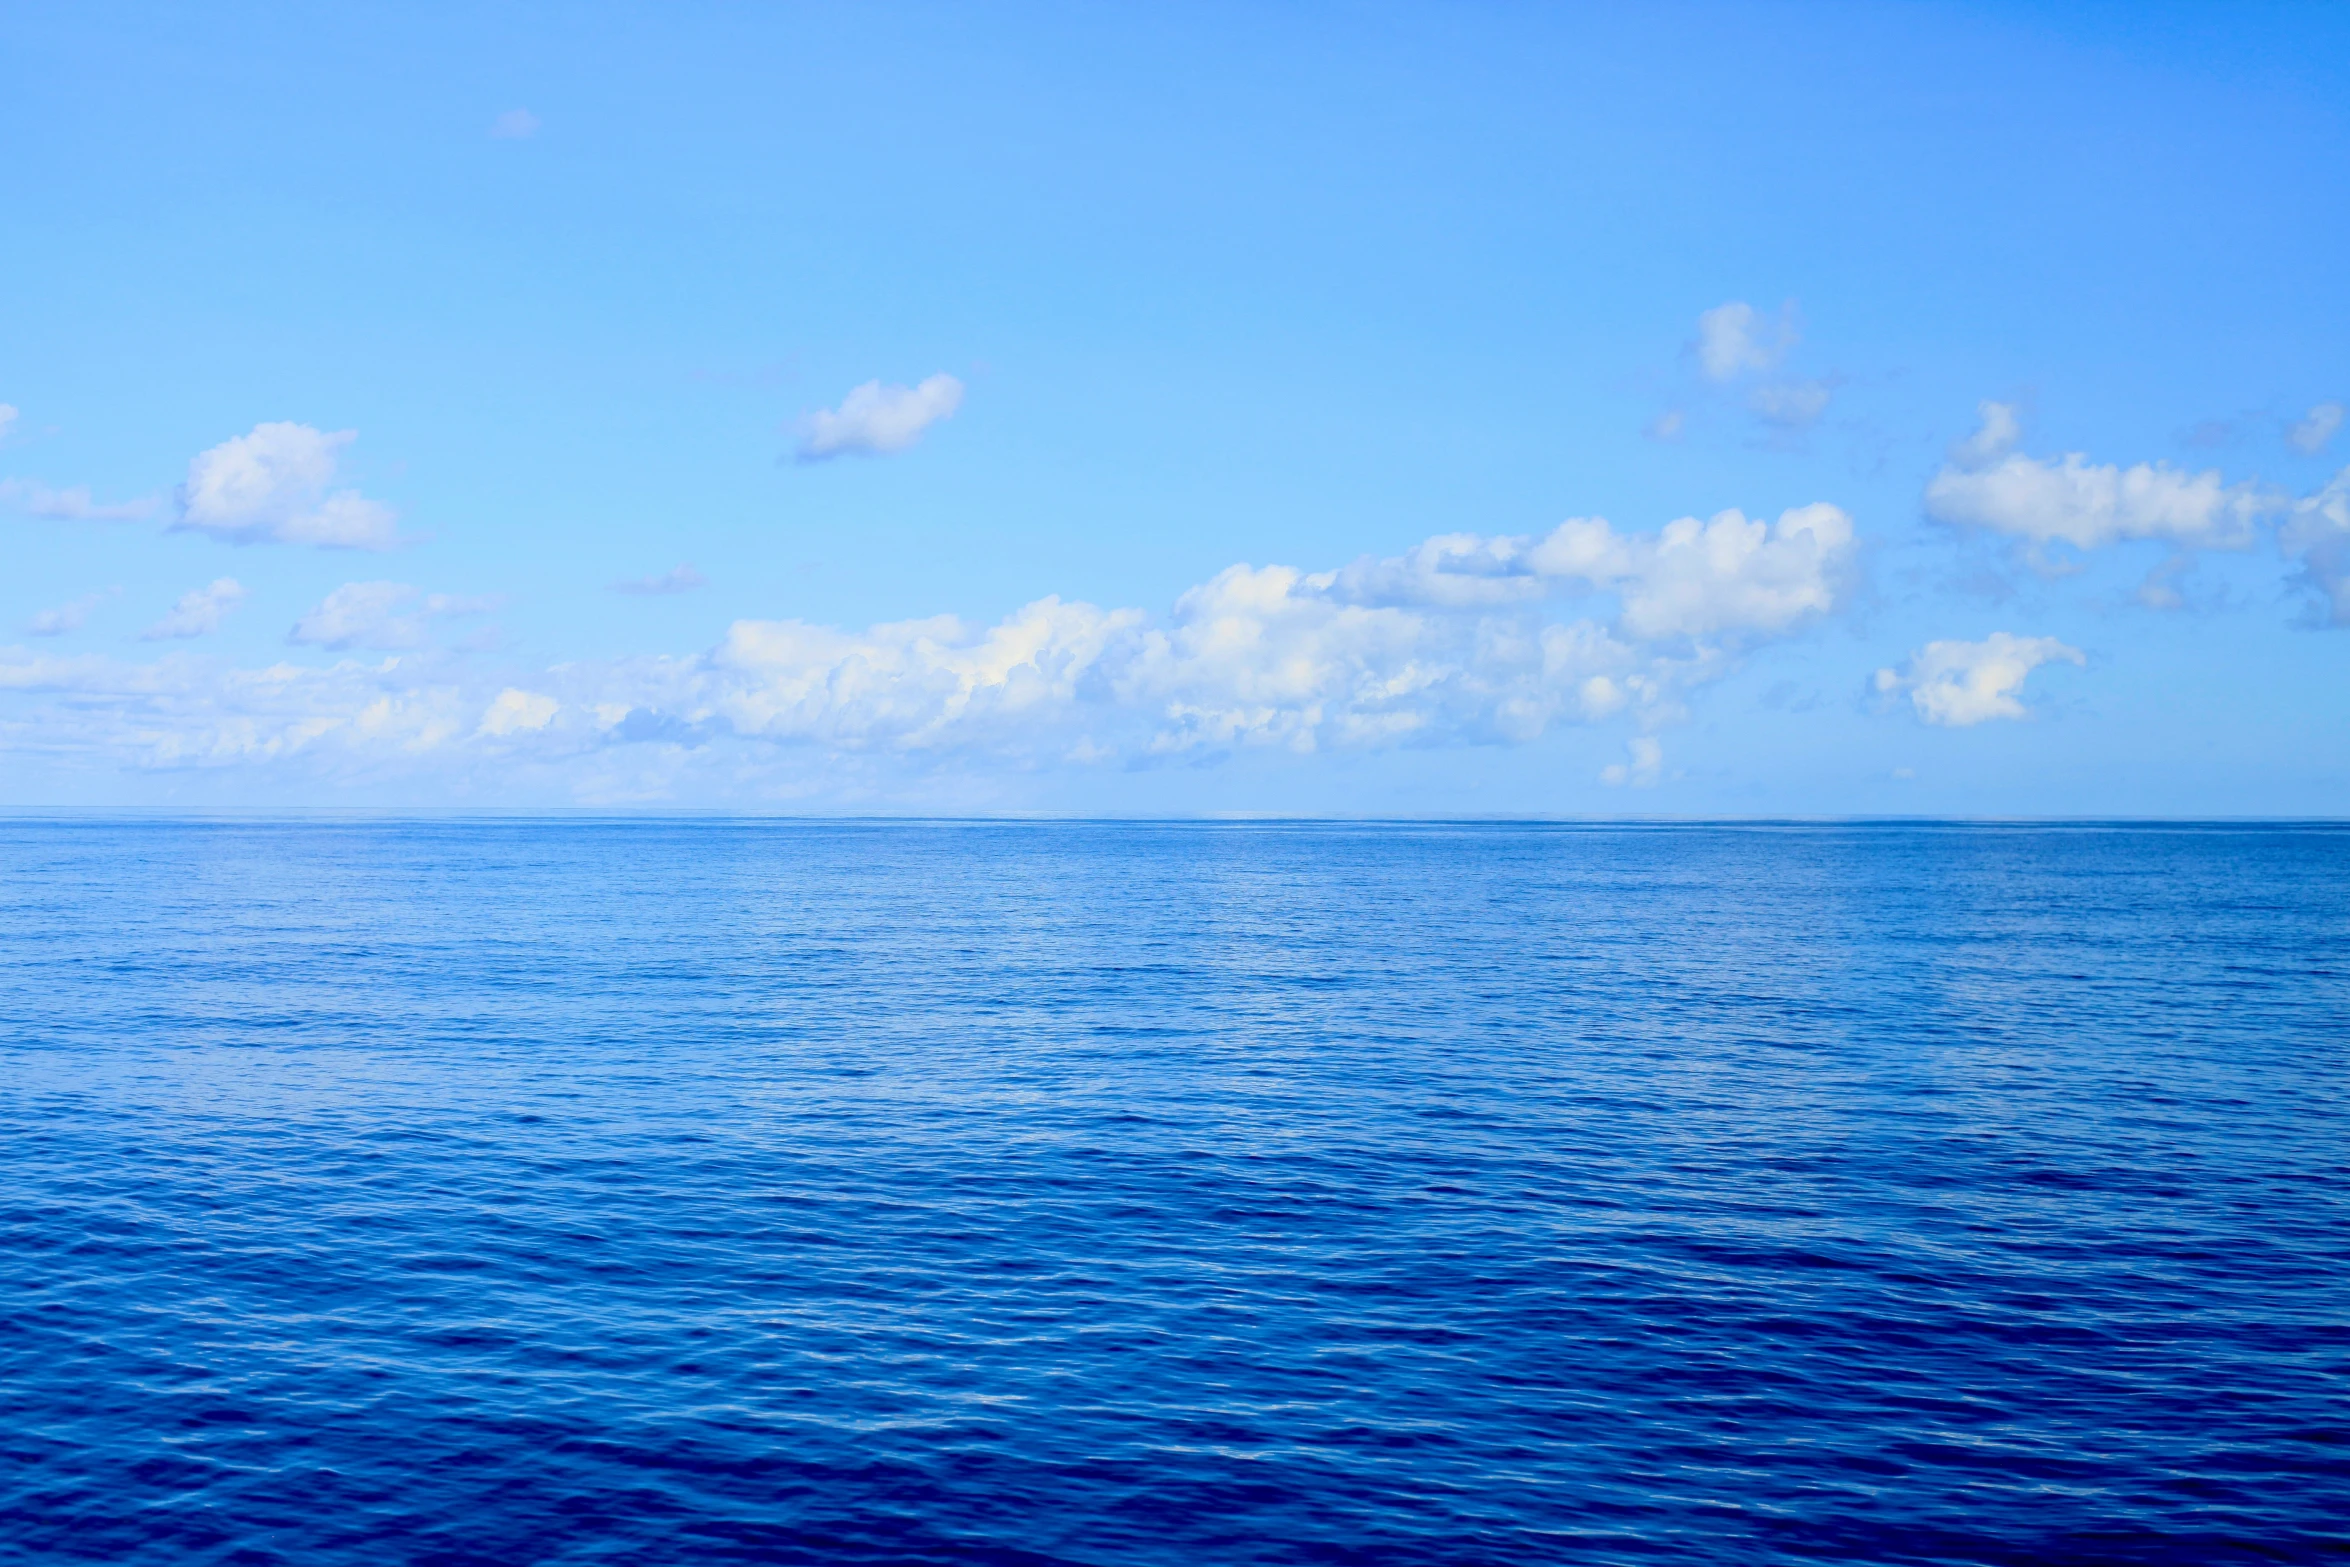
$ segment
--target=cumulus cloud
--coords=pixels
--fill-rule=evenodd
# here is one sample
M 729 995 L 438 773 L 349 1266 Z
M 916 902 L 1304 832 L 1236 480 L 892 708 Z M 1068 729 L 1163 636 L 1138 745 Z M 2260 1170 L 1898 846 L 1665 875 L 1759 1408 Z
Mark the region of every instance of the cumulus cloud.
M 355 439 L 356 431 L 326 432 L 294 422 L 259 423 L 252 431 L 207 450 L 192 461 L 179 494 L 180 516 L 174 528 L 201 532 L 229 543 L 281 542 L 331 548 L 387 550 L 403 542 L 394 531 L 395 513 L 353 489 L 331 489 L 342 449 Z
M 1777 319 L 1766 318 L 1744 301 L 1730 301 L 1700 314 L 1695 347 L 1701 369 L 1708 378 L 1718 382 L 1730 381 L 1745 372 L 1767 370 L 1776 366 L 1799 340 L 1792 304 L 1784 308 Z
M 493 139 L 525 139 L 535 136 L 541 125 L 539 118 L 525 108 L 514 108 L 499 114 L 492 122 L 489 133 Z
M 797 455 L 801 462 L 814 462 L 849 453 L 877 455 L 899 452 L 911 447 L 929 425 L 951 416 L 960 405 L 965 388 L 954 376 L 939 372 L 912 387 L 870 381 L 853 389 L 836 409 L 818 411 L 807 419 Z
M 1929 480 L 1924 498 L 1927 515 L 1945 523 L 1979 528 L 2043 546 L 2060 542 L 2085 551 L 2123 541 L 2152 539 L 2198 548 L 2244 548 L 2254 541 L 2258 524 L 2280 511 L 2284 500 L 2273 491 L 2253 483 L 2226 484 L 2216 469 L 2193 474 L 2164 463 L 2119 465 L 2091 463 L 2083 453 L 2042 460 L 2015 453 L 1976 469 L 1945 466 Z
M 96 502 L 88 486 L 58 488 L 12 479 L 0 482 L 0 502 L 33 517 L 49 520 L 84 521 L 137 521 L 153 515 L 160 505 L 153 496 L 116 503 Z
M 80 629 L 92 612 L 109 594 L 93 592 L 62 605 L 36 613 L 28 625 L 29 635 L 44 637 L 64 635 Z
M 2345 408 L 2340 402 L 2323 402 L 2312 407 L 2304 418 L 2288 425 L 2285 432 L 2287 443 L 2296 451 L 2306 455 L 2316 455 L 2324 449 L 2344 422 Z
M 1949 640 L 1929 642 L 1902 669 L 1880 668 L 1874 679 L 1875 689 L 1884 696 L 1906 693 L 1918 717 L 1930 724 L 1964 728 L 1992 719 L 2022 719 L 2029 713 L 2017 696 L 2031 671 L 2055 660 L 2085 665 L 2084 654 L 2052 637 L 2021 637 L 1997 631 L 1980 642 Z
M 1735 668 L 1744 653 L 1838 608 L 1847 594 L 1855 549 L 1849 517 L 1826 505 L 1793 509 L 1768 522 L 1731 511 L 1636 534 L 1587 517 L 1532 535 L 1443 534 L 1400 554 L 1321 571 L 1238 564 L 1187 590 L 1163 616 L 1044 597 L 988 625 L 945 616 L 846 630 L 792 621 L 740 620 L 705 654 L 570 664 L 496 679 L 425 643 L 425 620 L 467 606 L 396 583 L 346 583 L 296 627 L 295 641 L 335 649 L 391 649 L 381 663 L 241 670 L 171 660 L 145 665 L 0 655 L 0 691 L 44 704 L 16 733 L 23 744 L 160 766 L 303 763 L 329 773 L 430 756 L 460 767 L 474 746 L 493 747 L 500 766 L 565 767 L 584 780 L 628 757 L 697 758 L 710 777 L 738 778 L 869 764 L 912 777 L 952 759 L 961 771 L 1129 764 L 1255 749 L 1296 752 L 1526 742 L 1564 724 L 1673 722 L 1694 690 Z M 1649 778 L 1648 749 L 1634 747 L 1627 780 Z
M 233 578 L 224 577 L 182 596 L 167 615 L 141 633 L 142 640 L 183 639 L 204 636 L 217 630 L 223 620 L 247 595 L 247 590 Z
M 610 584 L 612 591 L 630 595 L 653 596 L 676 594 L 693 590 L 705 585 L 708 579 L 691 564 L 681 564 L 666 572 L 635 579 L 622 580 Z
M 427 641 L 429 620 L 484 612 L 496 607 L 495 599 L 423 594 L 408 584 L 389 581 L 349 582 L 331 591 L 319 605 L 300 619 L 288 634 L 288 642 L 340 651 L 355 648 L 394 650 L 423 646 Z
M 1984 402 L 1980 430 L 1951 449 L 1950 462 L 1929 480 L 1923 497 L 1926 514 L 1946 523 L 1978 528 L 2025 542 L 2034 556 L 2047 545 L 2062 544 L 2084 551 L 2137 540 L 2171 544 L 2174 557 L 2152 569 L 2137 591 L 2138 602 L 2160 610 L 2181 607 L 2186 598 L 2178 586 L 2202 550 L 2241 550 L 2268 540 L 2299 565 L 2297 582 L 2312 594 L 2321 623 L 2350 626 L 2350 468 L 2319 490 L 2299 498 L 2253 480 L 2229 484 L 2217 470 L 2190 472 L 2165 463 L 2095 464 L 2079 452 L 2041 460 L 2011 451 L 2021 430 L 2012 405 Z M 2320 405 L 2296 430 L 2318 444 L 2332 435 L 2334 423 L 2320 417 L 2335 405 Z
M 994 748 L 1015 745 L 1070 717 L 1082 682 L 1091 680 L 1096 694 L 1108 694 L 1105 656 L 1142 622 L 1137 611 L 1110 611 L 1047 597 L 994 625 L 979 628 L 952 616 L 877 625 L 860 634 L 793 621 L 738 621 L 707 661 L 711 675 L 694 700 L 672 703 L 696 723 L 715 718 L 736 733 L 855 749 L 933 750 L 966 745 Z
M 546 729 L 560 710 L 560 703 L 548 696 L 515 688 L 507 688 L 499 693 L 485 713 L 478 728 L 479 733 L 490 736 L 503 736 Z
M 1852 519 L 1837 507 L 1822 503 L 1787 510 L 1770 526 L 1730 509 L 1705 522 L 1686 517 L 1667 525 L 1652 544 L 1642 541 L 1630 545 L 1629 571 L 1614 580 L 1623 595 L 1623 623 L 1633 635 L 1645 638 L 1782 632 L 1834 608 L 1850 584 L 1856 556 Z
M 1684 516 L 1649 536 L 1620 534 L 1603 519 L 1571 518 L 1544 536 L 1440 535 L 1395 558 L 1363 561 L 1303 582 L 1350 602 L 1464 607 L 1529 601 L 1559 588 L 1612 591 L 1620 597 L 1622 627 L 1636 640 L 1779 632 L 1834 607 L 1848 586 L 1856 552 L 1851 518 L 1838 507 L 1823 503 L 1786 510 L 1771 524 L 1731 508 L 1705 520 Z

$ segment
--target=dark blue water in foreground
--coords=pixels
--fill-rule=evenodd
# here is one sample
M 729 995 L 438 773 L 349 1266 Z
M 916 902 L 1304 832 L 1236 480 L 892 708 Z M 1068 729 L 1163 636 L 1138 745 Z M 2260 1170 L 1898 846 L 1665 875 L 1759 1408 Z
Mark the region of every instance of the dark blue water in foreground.
M 1248 1563 L 2318 1561 L 2344 1556 L 2350 1506 L 2350 831 L 2309 828 L 1627 828 L 443 822 L 13 823 L 0 843 L 0 1560 L 160 1563 Z

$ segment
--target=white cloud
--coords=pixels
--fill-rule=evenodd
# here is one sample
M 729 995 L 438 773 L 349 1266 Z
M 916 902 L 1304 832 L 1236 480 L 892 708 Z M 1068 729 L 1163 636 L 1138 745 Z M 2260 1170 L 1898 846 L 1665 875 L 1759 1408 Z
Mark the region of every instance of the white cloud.
M 691 564 L 681 564 L 667 572 L 636 579 L 623 580 L 611 584 L 612 591 L 632 595 L 658 596 L 687 592 L 705 585 L 708 579 Z
M 1688 517 L 1667 525 L 1653 543 L 1632 546 L 1632 571 L 1621 580 L 1624 627 L 1641 638 L 1782 632 L 1835 608 L 1849 584 L 1857 551 L 1850 517 L 1825 503 L 1790 509 L 1769 526 L 1732 509 L 1704 523 Z
M 1298 751 L 1535 737 L 1557 720 L 1604 716 L 1626 705 L 1625 685 L 1645 679 L 1650 694 L 1658 690 L 1642 659 L 1594 625 L 1551 625 L 1522 613 L 1469 612 L 1351 602 L 1322 576 L 1307 578 L 1292 568 L 1236 566 L 1181 596 L 1167 625 L 1143 631 L 1115 678 L 1116 691 L 1154 726 L 1147 747 L 1154 754 L 1236 746 L 1273 746 Z
M 1825 380 L 1792 380 L 1758 385 L 1748 393 L 1748 408 L 1762 421 L 1780 429 L 1792 431 L 1808 428 L 1826 412 L 1833 394 L 1832 384 Z
M 485 713 L 479 726 L 479 733 L 491 736 L 500 736 L 545 729 L 560 710 L 560 703 L 547 695 L 508 687 L 500 693 Z
M 491 124 L 489 135 L 496 139 L 526 139 L 534 136 L 541 126 L 541 120 L 527 109 L 515 108 L 499 114 Z
M 2022 427 L 2018 408 L 2012 404 L 1986 400 L 1978 404 L 1979 427 L 1969 437 L 1952 445 L 1949 454 L 1951 462 L 1959 468 L 1970 470 L 1981 469 L 2006 456 L 2021 439 Z
M 43 637 L 63 635 L 80 629 L 93 609 L 111 595 L 107 593 L 93 592 L 62 605 L 37 613 L 28 625 L 29 634 Z
M 1653 737 L 1639 736 L 1628 741 L 1629 762 L 1609 765 L 1601 770 L 1601 781 L 1611 786 L 1652 786 L 1660 778 L 1663 758 L 1662 744 Z
M 218 629 L 222 621 L 247 595 L 247 590 L 233 578 L 224 577 L 182 596 L 165 617 L 141 633 L 142 640 L 182 639 L 206 635 Z
M 2043 546 L 2062 543 L 2084 551 L 2131 541 L 2169 542 L 2178 553 L 2152 570 L 2137 590 L 2139 602 L 2156 609 L 2178 608 L 2187 601 L 2178 584 L 2192 568 L 2197 550 L 2240 550 L 2271 537 L 2286 557 L 2299 562 L 2298 581 L 2318 598 L 2320 618 L 2333 625 L 2350 625 L 2350 468 L 2320 490 L 2298 499 L 2255 481 L 2228 484 L 2216 469 L 2192 473 L 2161 462 L 2124 467 L 2092 463 L 2080 452 L 2042 460 L 2009 451 L 2020 431 L 2012 406 L 1985 401 L 1978 433 L 1951 449 L 1951 462 L 1929 480 L 1923 497 L 1926 514 L 1946 523 L 1977 527 L 2028 542 L 2035 557 Z M 2311 437 L 2310 450 L 2332 435 L 2333 423 L 2319 417 L 2337 405 L 2321 405 L 2293 432 Z
M 1529 741 L 1558 726 L 1632 719 L 1645 729 L 1676 720 L 1694 689 L 1730 671 L 1746 650 L 1833 610 L 1844 600 L 1856 548 L 1847 516 L 1828 505 L 1793 509 L 1770 523 L 1730 511 L 1640 535 L 1587 517 L 1535 536 L 1452 534 L 1330 571 L 1237 564 L 1182 594 L 1163 617 L 1044 597 L 989 625 L 946 616 L 846 630 L 789 621 L 741 620 L 706 654 L 577 663 L 496 678 L 424 642 L 429 619 L 479 604 L 423 597 L 404 583 L 345 583 L 295 628 L 298 643 L 418 650 L 380 663 L 242 670 L 169 659 L 149 665 L 0 656 L 0 691 L 38 705 L 30 722 L 1 730 L 26 747 L 148 766 L 300 765 L 330 777 L 394 766 L 552 768 L 597 791 L 619 768 L 724 781 L 809 775 L 918 778 L 951 762 L 956 775 L 1001 775 L 1258 749 L 1310 752 Z M 1626 779 L 1645 779 L 1647 750 L 1635 746 Z
M 411 585 L 388 581 L 346 583 L 332 591 L 289 631 L 289 642 L 337 650 L 356 648 L 395 650 L 422 646 L 428 639 L 428 620 L 484 612 L 496 607 L 496 600 L 439 595 L 423 596 Z
M 2320 615 L 2327 624 L 2350 627 L 2350 467 L 2344 468 L 2321 490 L 2294 503 L 2279 539 L 2286 551 L 2302 561 L 2301 582 L 2317 596 Z
M 396 658 L 369 665 L 346 661 L 322 670 L 282 664 L 251 670 L 177 651 L 143 664 L 99 656 L 37 657 L 0 650 L 0 695 L 37 703 L 27 721 L 0 720 L 0 735 L 13 753 L 150 769 L 275 766 L 307 759 L 316 774 L 332 779 L 387 764 L 430 765 L 469 730 L 472 698 L 442 670 Z
M 2345 408 L 2340 402 L 2323 402 L 2312 407 L 2304 418 L 2287 426 L 2285 434 L 2288 444 L 2296 451 L 2306 455 L 2315 455 L 2323 450 L 2344 422 Z
M 1873 683 L 1883 696 L 1906 692 L 1918 716 L 1929 724 L 1963 728 L 1994 718 L 2021 719 L 2029 712 L 2016 697 L 2030 672 L 2054 660 L 2085 665 L 2084 654 L 2052 637 L 2020 637 L 1997 631 L 1981 642 L 1946 640 L 1928 643 L 1900 670 L 1880 668 Z
M 1362 562 L 1304 581 L 1353 603 L 1467 607 L 1535 600 L 1558 588 L 1616 592 L 1624 630 L 1635 640 L 1779 632 L 1834 608 L 1848 584 L 1857 554 L 1850 517 L 1838 508 L 1823 503 L 1788 510 L 1772 525 L 1729 509 L 1708 520 L 1682 517 L 1651 536 L 1618 534 L 1604 519 L 1569 519 L 1545 536 L 1440 535 L 1402 556 Z
M 34 517 L 50 520 L 87 521 L 120 521 L 139 520 L 155 514 L 159 503 L 151 496 L 118 503 L 98 503 L 87 486 L 56 488 L 12 479 L 0 481 L 0 502 Z
M 1855 549 L 1849 518 L 1830 505 L 1792 509 L 1771 525 L 1729 510 L 1708 521 L 1682 518 L 1652 536 L 1618 534 L 1602 519 L 1573 519 L 1544 536 L 1441 535 L 1402 555 L 1312 574 L 1287 566 L 1234 566 L 1181 595 L 1167 621 L 1045 598 L 989 629 L 945 617 L 847 633 L 795 622 L 739 622 L 713 660 L 727 694 L 710 710 L 736 732 L 843 745 L 919 748 L 1006 740 L 1055 723 L 1134 729 L 1143 755 L 1254 745 L 1295 750 L 1532 739 L 1557 722 L 1594 722 L 1630 708 L 1667 715 L 1677 690 L 1725 671 L 1735 647 L 1789 630 L 1836 607 L 1849 582 Z M 1615 595 L 1614 623 L 1549 621 L 1540 606 L 1557 592 Z
M 2043 545 L 2060 542 L 2085 550 L 2124 541 L 2155 539 L 2192 547 L 2239 548 L 2252 544 L 2259 523 L 2282 508 L 2282 496 L 2252 483 L 2226 484 L 2216 469 L 2192 474 L 2163 463 L 2118 466 L 2091 464 L 2083 453 L 2070 453 L 2059 459 L 2033 459 L 2017 453 L 1977 470 L 1943 467 L 1927 484 L 1924 499 L 1927 514 L 1944 523 L 1981 528 Z
M 797 455 L 802 462 L 817 461 L 848 453 L 885 454 L 907 450 L 930 424 L 953 415 L 961 403 L 964 387 L 954 376 L 939 372 L 910 388 L 870 381 L 853 389 L 835 410 L 820 410 L 808 418 Z
M 20 417 L 20 411 L 16 406 L 0 402 L 0 439 L 5 439 L 9 431 Z
M 331 490 L 341 449 L 355 439 L 356 431 L 326 432 L 294 422 L 258 424 L 250 433 L 221 443 L 194 458 L 179 493 L 181 517 L 174 527 L 202 532 L 229 543 L 282 542 L 332 548 L 387 550 L 402 542 L 394 532 L 395 513 L 353 489 Z
M 1643 433 L 1647 438 L 1662 442 L 1677 442 L 1685 433 L 1686 419 L 1685 412 L 1677 407 L 1660 413 L 1645 427 Z
M 1767 370 L 1776 366 L 1799 339 L 1791 304 L 1775 322 L 1761 316 L 1748 302 L 1731 301 L 1700 314 L 1695 348 L 1705 376 L 1718 382 L 1731 380 L 1747 371 Z
M 856 634 L 792 621 L 738 621 L 707 663 L 716 678 L 703 684 L 703 716 L 719 718 L 737 733 L 859 749 L 932 750 L 969 744 L 998 748 L 1068 718 L 1081 677 L 1102 678 L 1104 657 L 1142 618 L 1136 611 L 1108 611 L 1047 597 L 991 627 L 974 627 L 953 616 L 884 624 Z

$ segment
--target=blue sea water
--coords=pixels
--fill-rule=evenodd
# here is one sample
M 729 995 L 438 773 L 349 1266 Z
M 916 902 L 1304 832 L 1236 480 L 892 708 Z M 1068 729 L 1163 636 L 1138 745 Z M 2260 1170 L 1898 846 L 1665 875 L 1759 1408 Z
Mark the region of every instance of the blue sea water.
M 2300 1562 L 2350 1554 L 2350 831 L 2321 826 L 1556 826 L 17 819 L 0 839 L 0 1561 L 255 1564 L 1933 1562 Z

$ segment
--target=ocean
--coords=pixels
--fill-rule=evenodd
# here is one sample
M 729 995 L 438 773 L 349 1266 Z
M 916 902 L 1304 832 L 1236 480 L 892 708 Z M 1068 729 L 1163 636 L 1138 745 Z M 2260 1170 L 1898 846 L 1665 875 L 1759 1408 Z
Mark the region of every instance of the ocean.
M 1167 1564 L 2313 1562 L 2350 1556 L 2350 829 L 2321 825 L 963 823 L 329 817 L 0 822 L 0 1561 L 239 1565 L 812 1563 Z

